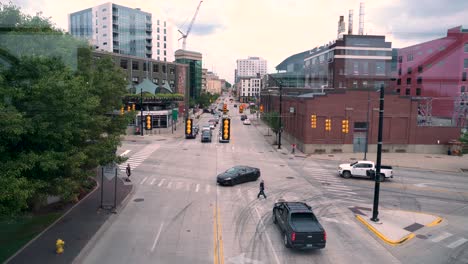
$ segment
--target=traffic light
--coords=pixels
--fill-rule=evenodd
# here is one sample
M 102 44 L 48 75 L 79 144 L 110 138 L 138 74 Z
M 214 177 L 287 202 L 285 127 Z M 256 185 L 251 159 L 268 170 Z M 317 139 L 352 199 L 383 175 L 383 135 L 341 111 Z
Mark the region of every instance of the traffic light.
M 243 106 L 242 103 L 239 107 L 239 113 L 243 113 Z
M 152 116 L 150 115 L 146 115 L 145 118 L 145 129 L 148 130 L 152 130 Z
M 122 106 L 120 110 L 120 115 L 124 115 L 124 107 Z
M 230 140 L 230 119 L 228 118 L 223 118 L 222 122 L 223 126 L 223 139 L 226 140 Z
M 349 134 L 349 120 L 345 120 L 347 119 L 343 120 L 342 121 L 342 132 L 347 134 L 348 132 Z
M 316 128 L 317 126 L 317 117 L 314 113 L 312 116 L 311 114 L 311 128 Z
M 223 111 L 225 115 L 227 111 L 227 104 L 224 104 L 223 107 Z
M 262 114 L 264 110 L 263 105 L 260 105 L 260 111 Z
M 136 110 L 136 106 L 133 102 L 132 107 L 132 111 L 135 111 Z
M 186 124 L 185 122 L 186 126 L 185 129 L 186 135 L 192 135 L 192 125 L 193 119 L 186 119 Z
M 127 111 L 128 113 L 131 109 L 131 106 L 129 104 L 127 107 Z
M 331 119 L 326 119 L 325 122 L 325 130 L 327 131 L 331 131 Z

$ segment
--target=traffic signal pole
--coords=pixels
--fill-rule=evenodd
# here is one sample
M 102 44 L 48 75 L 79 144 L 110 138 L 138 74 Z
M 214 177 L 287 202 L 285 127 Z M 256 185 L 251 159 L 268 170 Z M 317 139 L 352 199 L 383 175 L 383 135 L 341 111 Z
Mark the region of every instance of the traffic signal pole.
M 381 162 L 382 146 L 382 142 L 384 111 L 384 85 L 381 85 L 380 92 L 379 115 L 378 137 L 377 154 L 375 178 L 374 202 L 373 207 L 373 212 L 372 216 L 371 221 L 377 222 L 379 221 L 378 214 L 379 193 L 380 189 L 380 180 Z
M 144 136 L 143 131 L 143 127 L 144 129 L 143 124 L 143 92 L 141 87 L 141 99 L 140 97 L 141 101 L 140 99 L 141 117 L 140 128 L 141 136 Z

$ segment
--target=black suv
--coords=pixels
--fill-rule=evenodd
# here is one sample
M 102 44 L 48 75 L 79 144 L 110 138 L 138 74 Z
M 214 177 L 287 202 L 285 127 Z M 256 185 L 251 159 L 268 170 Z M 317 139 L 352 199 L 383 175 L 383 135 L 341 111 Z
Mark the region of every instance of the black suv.
M 284 246 L 288 248 L 311 249 L 320 249 L 325 247 L 326 243 L 326 233 L 314 214 L 311 207 L 305 203 L 301 202 L 292 202 L 280 201 L 275 204 L 273 210 L 273 222 L 278 225 L 282 233 Z
M 247 119 L 247 115 L 241 115 L 241 121 L 245 121 L 243 120 Z

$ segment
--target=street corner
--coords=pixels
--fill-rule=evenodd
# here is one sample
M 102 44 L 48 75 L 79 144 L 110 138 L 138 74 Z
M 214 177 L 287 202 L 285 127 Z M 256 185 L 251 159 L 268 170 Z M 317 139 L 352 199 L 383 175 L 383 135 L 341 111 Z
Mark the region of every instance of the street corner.
M 358 220 L 378 237 L 386 243 L 393 246 L 400 245 L 416 236 L 415 232 L 425 227 L 432 227 L 440 224 L 443 220 L 441 217 L 426 213 L 400 210 L 380 209 L 379 212 L 379 220 L 376 222 L 371 220 L 372 214 L 372 209 L 367 207 L 355 207 L 357 206 L 349 208 L 355 215 Z

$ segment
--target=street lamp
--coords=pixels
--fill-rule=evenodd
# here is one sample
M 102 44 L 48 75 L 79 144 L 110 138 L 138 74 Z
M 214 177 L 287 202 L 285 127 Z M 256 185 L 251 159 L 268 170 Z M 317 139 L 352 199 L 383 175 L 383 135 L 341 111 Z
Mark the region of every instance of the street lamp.
M 278 149 L 281 149 L 281 142 L 282 124 L 282 82 L 278 80 L 269 74 L 267 75 L 272 78 L 279 86 L 279 107 L 279 120 L 278 139 Z
M 375 178 L 374 176 L 375 181 L 374 198 L 373 211 L 371 221 L 377 222 L 379 221 L 378 214 L 379 193 L 380 189 L 380 177 L 381 165 L 382 143 L 383 126 L 384 108 L 384 84 L 382 84 L 380 88 L 379 109 L 379 118 L 378 137 L 377 154 L 376 167 Z

